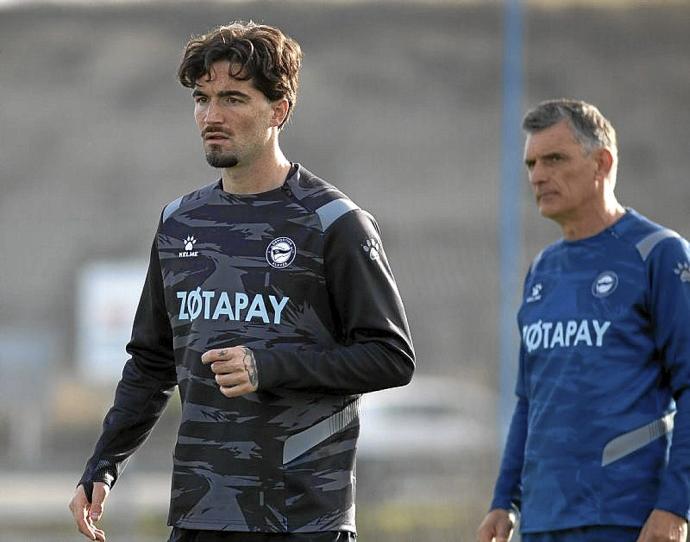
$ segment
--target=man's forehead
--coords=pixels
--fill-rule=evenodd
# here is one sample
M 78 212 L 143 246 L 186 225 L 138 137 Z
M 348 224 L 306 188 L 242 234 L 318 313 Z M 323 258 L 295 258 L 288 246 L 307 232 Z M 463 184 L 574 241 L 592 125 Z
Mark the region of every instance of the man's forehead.
M 525 142 L 525 155 L 529 152 L 546 152 L 571 145 L 580 145 L 567 121 L 564 120 L 560 122 L 542 130 L 527 135 Z

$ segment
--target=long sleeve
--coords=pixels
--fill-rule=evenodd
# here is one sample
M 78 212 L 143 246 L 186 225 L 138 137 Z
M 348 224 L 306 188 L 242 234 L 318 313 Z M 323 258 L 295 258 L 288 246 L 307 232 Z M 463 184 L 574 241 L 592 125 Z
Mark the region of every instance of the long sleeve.
M 172 334 L 164 303 L 162 280 L 156 242 L 153 243 L 148 272 L 134 321 L 132 337 L 126 349 L 131 357 L 126 363 L 115 393 L 114 404 L 105 417 L 101 436 L 97 442 L 93 455 L 87 462 L 85 470 L 79 483 L 84 484 L 89 494 L 93 482 L 104 482 L 112 486 L 129 458 L 144 442 L 161 414 L 176 384 L 176 376 L 172 345 Z
M 522 485 L 522 475 L 528 426 L 529 405 L 525 372 L 525 360 L 526 352 L 522 343 L 519 350 L 519 359 L 515 393 L 517 397 L 517 401 L 511 421 L 505 445 L 498 477 L 494 489 L 494 493 L 490 509 L 513 509 L 519 512 L 521 507 Z M 542 256 L 543 251 L 536 256 L 526 277 L 523 287 L 523 294 L 526 294 L 530 275 Z
M 516 394 L 518 398 L 511 422 L 505 446 L 498 478 L 495 485 L 494 494 L 490 508 L 513 509 L 519 512 L 521 503 L 522 484 L 521 480 L 523 467 L 528 424 L 529 404 L 525 391 L 524 372 L 524 349 L 521 347 L 519 370 L 516 388 Z
M 407 384 L 410 380 L 415 367 L 413 347 L 402 302 L 382 246 L 377 225 L 371 216 L 358 210 L 347 213 L 333 224 L 325 234 L 324 262 L 327 287 L 335 325 L 334 336 L 338 345 L 330 350 L 318 351 L 307 348 L 259 350 L 254 351 L 257 362 L 260 389 L 284 388 L 297 389 L 317 389 L 337 393 L 360 393 Z
M 650 259 L 651 305 L 655 342 L 669 378 L 677 409 L 668 464 L 662 477 L 656 507 L 690 519 L 690 295 L 690 249 L 687 242 L 681 239 L 670 239 L 661 244 Z

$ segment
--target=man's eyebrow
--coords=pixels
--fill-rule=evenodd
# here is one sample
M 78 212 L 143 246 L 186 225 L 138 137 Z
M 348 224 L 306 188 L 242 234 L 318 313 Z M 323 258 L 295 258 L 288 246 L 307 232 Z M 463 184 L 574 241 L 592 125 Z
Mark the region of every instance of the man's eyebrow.
M 249 99 L 250 97 L 249 95 L 237 90 L 226 90 L 224 91 L 220 91 L 216 94 L 220 97 L 231 97 L 229 96 L 239 97 L 245 99 Z
M 535 162 L 540 159 L 544 160 L 545 159 L 550 159 L 556 157 L 566 157 L 566 154 L 560 151 L 552 151 L 536 156 L 525 157 L 524 160 L 525 163 L 531 162 Z
M 236 97 L 241 98 L 246 100 L 251 99 L 249 95 L 237 90 L 225 90 L 219 91 L 216 95 L 219 97 Z M 207 97 L 206 93 L 198 89 L 194 89 L 192 92 L 192 97 L 202 96 Z

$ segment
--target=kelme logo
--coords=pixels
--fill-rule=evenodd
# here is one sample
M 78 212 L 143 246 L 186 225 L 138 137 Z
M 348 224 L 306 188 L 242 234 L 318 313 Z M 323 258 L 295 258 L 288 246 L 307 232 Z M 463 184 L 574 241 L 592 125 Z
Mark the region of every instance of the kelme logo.
M 197 242 L 196 238 L 192 235 L 188 235 L 183 241 L 184 250 L 178 253 L 178 257 L 182 258 L 189 257 L 194 257 L 198 256 L 198 251 L 195 251 L 194 248 Z

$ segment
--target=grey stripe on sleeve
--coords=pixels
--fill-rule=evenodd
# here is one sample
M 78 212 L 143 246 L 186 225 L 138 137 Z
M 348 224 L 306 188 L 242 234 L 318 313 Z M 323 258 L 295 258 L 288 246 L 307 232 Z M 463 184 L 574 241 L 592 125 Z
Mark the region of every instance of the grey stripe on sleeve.
M 662 229 L 647 236 L 637 243 L 636 247 L 643 261 L 645 261 L 656 245 L 663 240 L 669 238 L 678 238 L 681 236 L 674 231 L 669 229 Z
M 359 208 L 355 203 L 348 199 L 342 198 L 331 201 L 315 210 L 319 218 L 324 232 L 341 216 L 351 211 Z
M 626 456 L 643 447 L 673 430 L 675 412 L 671 412 L 663 417 L 641 427 L 618 436 L 607 443 L 603 450 L 601 466 L 605 466 Z
M 182 202 L 183 196 L 180 196 L 175 200 L 168 204 L 165 208 L 163 212 L 162 221 L 165 222 L 170 216 L 173 213 L 179 208 Z
M 290 462 L 335 434 L 343 430 L 357 418 L 359 413 L 359 399 L 356 399 L 341 410 L 305 430 L 291 436 L 284 442 L 283 457 L 283 464 Z

